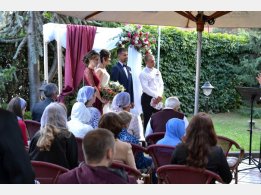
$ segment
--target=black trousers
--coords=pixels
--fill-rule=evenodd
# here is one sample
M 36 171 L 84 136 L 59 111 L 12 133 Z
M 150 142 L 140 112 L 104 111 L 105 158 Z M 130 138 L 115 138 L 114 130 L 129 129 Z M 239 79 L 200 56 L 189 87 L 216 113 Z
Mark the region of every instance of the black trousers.
M 141 104 L 143 112 L 143 115 L 144 121 L 143 121 L 144 135 L 146 130 L 147 124 L 152 114 L 158 111 L 158 110 L 150 106 L 151 99 L 154 98 L 150 96 L 145 93 L 142 93 L 141 100 Z

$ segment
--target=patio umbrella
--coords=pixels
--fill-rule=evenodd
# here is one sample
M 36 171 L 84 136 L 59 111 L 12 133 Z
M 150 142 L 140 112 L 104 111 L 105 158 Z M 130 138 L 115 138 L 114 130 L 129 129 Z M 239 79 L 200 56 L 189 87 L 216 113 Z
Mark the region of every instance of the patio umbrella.
M 140 24 L 156 25 L 167 26 L 173 26 L 187 28 L 197 28 L 197 48 L 196 69 L 195 92 L 194 114 L 198 113 L 199 91 L 200 70 L 201 62 L 201 54 L 202 32 L 206 23 L 214 27 L 245 28 L 260 28 L 261 26 L 260 17 L 261 19 L 261 12 L 257 11 L 232 11 L 234 12 L 226 11 L 172 11 L 174 12 L 168 11 L 58 11 L 55 13 L 76 17 L 81 19 L 90 20 L 94 20 L 107 21 L 127 23 Z

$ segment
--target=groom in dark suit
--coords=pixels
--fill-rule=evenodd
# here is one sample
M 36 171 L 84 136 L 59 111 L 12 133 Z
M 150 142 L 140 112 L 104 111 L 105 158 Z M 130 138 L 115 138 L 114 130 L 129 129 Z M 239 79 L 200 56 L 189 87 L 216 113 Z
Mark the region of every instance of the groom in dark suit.
M 134 102 L 133 87 L 133 83 L 132 79 L 131 68 L 127 66 L 128 54 L 128 53 L 127 49 L 123 48 L 119 48 L 117 51 L 118 61 L 118 63 L 112 67 L 110 78 L 113 81 L 118 81 L 119 83 L 125 87 L 125 91 L 129 93 L 131 98 L 131 102 L 132 106 L 134 106 Z

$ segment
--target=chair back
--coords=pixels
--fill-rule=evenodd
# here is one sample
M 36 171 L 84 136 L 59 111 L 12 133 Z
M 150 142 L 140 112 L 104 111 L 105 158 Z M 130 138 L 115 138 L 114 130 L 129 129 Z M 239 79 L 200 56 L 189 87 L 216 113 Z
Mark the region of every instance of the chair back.
M 116 169 L 120 169 L 126 171 L 129 176 L 133 176 L 137 179 L 141 178 L 142 176 L 141 172 L 140 171 L 129 166 L 125 164 L 115 161 L 113 161 L 110 167 Z
M 213 180 L 217 181 L 221 183 L 225 183 L 222 180 L 219 175 L 211 171 L 204 169 L 197 168 L 191 167 L 184 165 L 166 165 L 157 169 L 157 174 L 160 181 L 160 183 L 173 184 L 208 184 L 213 183 Z
M 41 125 L 40 122 L 31 120 L 27 120 L 28 119 L 24 120 L 24 121 L 26 125 L 27 130 L 29 135 L 30 140 L 31 140 L 36 132 L 40 130 Z
M 156 169 L 164 165 L 170 164 L 171 160 L 171 157 L 173 152 L 175 148 L 174 146 L 160 145 L 153 144 L 153 145 L 148 146 L 147 151 L 150 156 L 151 156 L 154 163 L 155 169 Z
M 51 163 L 40 161 L 31 161 L 32 166 L 35 173 L 35 179 L 41 183 L 39 184 L 53 184 L 57 183 L 58 176 L 64 173 L 69 171 L 69 170 L 61 166 Z
M 239 149 L 240 148 L 239 144 L 229 138 L 222 136 L 217 136 L 218 144 L 222 149 L 224 153 L 225 156 L 227 157 L 230 150 L 233 145 Z
M 142 153 L 147 153 L 147 149 L 141 146 L 142 145 L 134 144 L 130 143 L 132 147 L 132 151 L 134 156 L 135 156 L 139 153 L 141 152 Z
M 218 134 L 217 138 L 218 142 L 217 144 L 221 147 L 223 151 L 225 156 L 226 156 L 229 167 L 231 171 L 234 176 L 235 181 L 236 185 L 238 181 L 238 167 L 242 160 L 243 160 L 244 156 L 244 149 L 240 147 L 240 146 L 238 143 L 231 139 L 223 136 L 219 136 Z M 238 155 L 234 156 L 229 156 L 229 153 L 232 147 L 234 147 L 239 151 Z
M 84 161 L 84 155 L 82 145 L 83 139 L 78 137 L 76 137 L 78 152 L 78 162 L 80 163 Z
M 157 133 L 153 133 L 147 136 L 145 139 L 148 145 L 156 144 L 158 140 L 162 139 L 164 137 L 165 133 L 166 132 L 155 132 Z

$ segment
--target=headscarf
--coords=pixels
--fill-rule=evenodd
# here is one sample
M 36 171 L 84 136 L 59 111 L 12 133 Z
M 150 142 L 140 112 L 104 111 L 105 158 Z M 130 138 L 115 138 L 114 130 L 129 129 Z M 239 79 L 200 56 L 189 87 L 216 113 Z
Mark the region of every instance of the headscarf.
M 91 113 L 90 112 L 86 107 L 84 103 L 80 102 L 76 102 L 73 106 L 71 112 L 71 120 L 77 120 L 81 122 L 82 123 L 86 124 L 90 121 L 91 117 Z
M 124 108 L 128 106 L 129 104 L 130 106 L 130 94 L 127 92 L 121 92 L 117 94 L 113 99 L 112 103 L 111 107 L 112 105 L 112 110 L 116 112 L 122 111 L 123 109 Z
M 95 92 L 95 88 L 90 86 L 85 86 L 81 88 L 80 89 L 78 92 L 76 100 L 79 102 L 81 102 L 85 104 L 88 100 L 92 99 L 93 96 Z
M 45 127 L 47 125 L 51 125 L 57 128 L 62 130 L 63 129 L 67 129 L 67 114 L 65 108 L 60 104 L 56 102 L 52 102 L 54 103 L 50 103 L 45 109 L 41 118 L 41 129 Z
M 171 120 L 170 118 L 166 124 L 166 130 L 164 138 L 160 139 L 157 143 L 158 144 L 166 145 L 175 146 L 180 143 L 182 142 L 182 137 L 184 136 L 185 132 L 185 123 L 183 120 L 176 118 L 172 118 Z
M 23 98 L 19 97 L 20 101 L 20 106 L 22 110 L 26 107 L 27 103 L 26 102 Z

